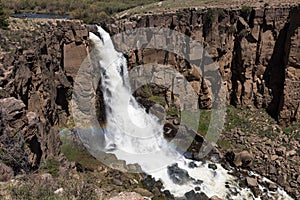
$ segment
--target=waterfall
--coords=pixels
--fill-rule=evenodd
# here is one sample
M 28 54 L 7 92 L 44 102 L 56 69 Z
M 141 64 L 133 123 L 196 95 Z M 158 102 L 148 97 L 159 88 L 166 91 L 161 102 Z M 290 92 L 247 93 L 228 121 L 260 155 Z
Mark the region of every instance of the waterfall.
M 176 197 L 183 197 L 185 193 L 194 190 L 197 192 L 203 192 L 209 197 L 215 195 L 223 199 L 260 199 L 259 197 L 255 198 L 254 195 L 249 188 L 243 188 L 238 185 L 237 178 L 232 175 L 218 163 L 213 163 L 210 161 L 195 161 L 187 159 L 183 156 L 171 145 L 163 138 L 163 126 L 157 117 L 146 112 L 144 108 L 138 104 L 132 94 L 128 78 L 127 64 L 124 56 L 115 50 L 113 43 L 108 33 L 104 31 L 101 27 L 97 27 L 100 37 L 90 32 L 90 38 L 94 46 L 94 52 L 91 58 L 92 65 L 97 68 L 101 78 L 101 84 L 105 105 L 107 122 L 105 128 L 98 134 L 101 139 L 100 145 L 103 151 L 115 154 L 119 160 L 125 160 L 127 164 L 133 164 L 138 163 L 141 167 L 143 171 L 151 175 L 157 180 L 161 180 L 165 189 L 170 191 Z M 279 189 L 274 192 L 268 191 L 264 191 L 270 199 L 291 199 L 283 190 Z M 89 136 L 85 135 L 85 144 L 91 148 L 95 143 L 96 137 L 93 130 L 93 136 L 89 141 Z M 215 165 L 213 170 L 209 165 Z M 95 155 L 97 151 L 93 151 L 93 155 Z M 261 185 L 260 189 L 265 189 Z

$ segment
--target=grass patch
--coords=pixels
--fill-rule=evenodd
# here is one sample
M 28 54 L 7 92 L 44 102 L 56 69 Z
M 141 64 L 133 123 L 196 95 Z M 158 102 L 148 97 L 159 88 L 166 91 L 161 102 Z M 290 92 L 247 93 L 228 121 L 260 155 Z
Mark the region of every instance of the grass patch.
M 285 134 L 289 136 L 289 138 L 296 139 L 300 139 L 300 120 L 297 121 L 297 122 L 292 125 L 291 125 L 287 127 L 283 127 L 282 129 Z
M 149 97 L 150 100 L 156 103 L 162 105 L 160 106 L 165 106 L 166 105 L 166 101 L 164 97 L 152 95 L 152 96 Z
M 39 169 L 39 171 L 51 174 L 53 176 L 58 176 L 59 169 L 59 165 L 60 165 L 59 161 L 54 158 L 47 158 L 44 163 L 42 163 Z
M 32 200 L 38 199 L 45 200 L 54 200 L 65 199 L 67 198 L 63 198 L 58 195 L 54 194 L 54 189 L 49 185 L 43 185 L 45 184 L 40 185 L 30 184 L 26 183 L 21 185 L 15 186 L 10 186 L 9 189 L 12 199 L 19 200 L 25 200 L 23 199 Z
M 212 24 L 215 12 L 214 9 L 210 8 L 207 10 L 206 17 L 207 18 L 205 18 L 207 23 L 209 27 L 213 25 Z
M 4 3 L 0 2 L 0 29 L 7 29 L 8 25 L 9 25 L 8 21 L 8 17 L 6 13 L 5 13 L 3 8 L 3 4 Z
M 196 130 L 200 135 L 205 136 L 208 130 L 211 120 L 211 118 L 212 110 L 204 110 L 202 109 L 195 113 L 187 111 L 186 110 L 181 112 L 181 121 L 186 125 Z
M 218 139 L 217 144 L 218 146 L 224 149 L 231 149 L 232 147 L 232 146 L 231 142 L 223 139 L 219 140 Z
M 167 116 L 174 116 L 175 117 L 179 115 L 179 110 L 175 107 L 171 105 L 167 111 L 166 114 L 167 112 Z
M 62 136 L 61 137 L 62 144 L 61 147 L 61 152 L 66 156 L 69 161 L 76 162 L 83 166 L 85 168 L 97 169 L 97 168 L 101 163 L 96 159 L 92 156 L 91 156 L 87 150 L 82 147 L 80 147 L 72 142 L 71 139 L 67 138 L 69 137 L 64 135 Z

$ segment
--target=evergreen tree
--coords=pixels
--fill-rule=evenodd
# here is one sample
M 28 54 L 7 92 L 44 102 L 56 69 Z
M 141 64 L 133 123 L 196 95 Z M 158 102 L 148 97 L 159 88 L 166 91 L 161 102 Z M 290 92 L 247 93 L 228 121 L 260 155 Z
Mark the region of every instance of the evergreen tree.
M 6 29 L 7 28 L 9 24 L 8 23 L 8 17 L 5 13 L 4 11 L 2 2 L 0 2 L 0 28 Z

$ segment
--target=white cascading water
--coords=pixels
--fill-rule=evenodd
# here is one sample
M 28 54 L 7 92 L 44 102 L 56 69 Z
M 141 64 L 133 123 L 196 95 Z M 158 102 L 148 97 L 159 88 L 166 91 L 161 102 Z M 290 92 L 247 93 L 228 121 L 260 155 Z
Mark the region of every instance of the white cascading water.
M 108 33 L 104 31 L 101 27 L 97 27 L 101 38 L 90 32 L 90 38 L 93 42 L 97 51 L 93 62 L 100 62 L 101 70 L 101 81 L 106 110 L 106 116 L 107 120 L 105 136 L 106 147 L 106 151 L 115 154 L 119 160 L 125 160 L 127 164 L 133 164 L 138 163 L 145 172 L 153 176 L 157 180 L 163 181 L 164 189 L 168 190 L 176 197 L 183 197 L 185 193 L 195 189 L 196 186 L 200 187 L 200 191 L 205 193 L 209 197 L 215 195 L 223 199 L 256 199 L 249 189 L 239 187 L 235 177 L 229 174 L 220 164 L 216 163 L 217 169 L 213 170 L 208 167 L 209 162 L 193 161 L 185 158 L 167 143 L 163 137 L 163 126 L 158 121 L 157 117 L 151 114 L 146 113 L 145 109 L 139 105 L 131 93 L 128 77 L 127 65 L 126 60 L 122 54 L 116 51 Z M 188 178 L 179 183 L 170 177 L 170 172 L 167 166 L 161 165 L 162 161 L 164 163 L 177 164 L 176 168 L 188 174 Z M 293 199 L 279 188 L 276 192 L 267 191 L 268 196 L 272 199 Z M 175 179 L 184 179 L 184 177 L 179 177 L 175 174 Z

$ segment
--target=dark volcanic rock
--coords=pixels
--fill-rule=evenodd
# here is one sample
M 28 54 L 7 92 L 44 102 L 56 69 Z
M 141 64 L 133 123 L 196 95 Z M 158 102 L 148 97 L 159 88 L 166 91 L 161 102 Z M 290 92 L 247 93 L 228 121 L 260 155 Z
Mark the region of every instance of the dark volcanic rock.
M 171 165 L 173 166 L 168 166 L 168 174 L 170 178 L 175 184 L 182 185 L 188 182 L 189 181 L 191 181 L 191 179 L 187 171 L 178 167 L 178 166 L 177 162 L 176 164 Z
M 194 193 L 196 192 L 192 190 L 186 193 L 185 194 L 186 199 L 189 200 L 209 200 L 209 196 L 208 198 L 204 193 L 200 192 L 202 193 Z
M 60 154 L 59 128 L 66 127 L 70 117 L 71 111 L 69 105 L 71 98 L 73 81 L 82 62 L 85 58 L 87 54 L 87 46 L 88 32 L 85 26 L 78 21 L 58 20 L 38 20 L 34 21 L 28 20 L 16 19 L 11 22 L 9 31 L 0 30 L 1 35 L 6 35 L 6 39 L 1 41 L 0 64 L 1 69 L 0 84 L 0 106 L 2 114 L 2 124 L 0 145 L 4 146 L 7 157 L 0 157 L 0 160 L 5 160 L 17 173 L 33 169 L 37 169 L 41 161 L 49 157 L 58 157 Z M 9 156 L 14 159 L 7 160 Z M 15 153 L 10 152 L 13 148 Z M 12 162 L 17 159 L 19 162 Z

